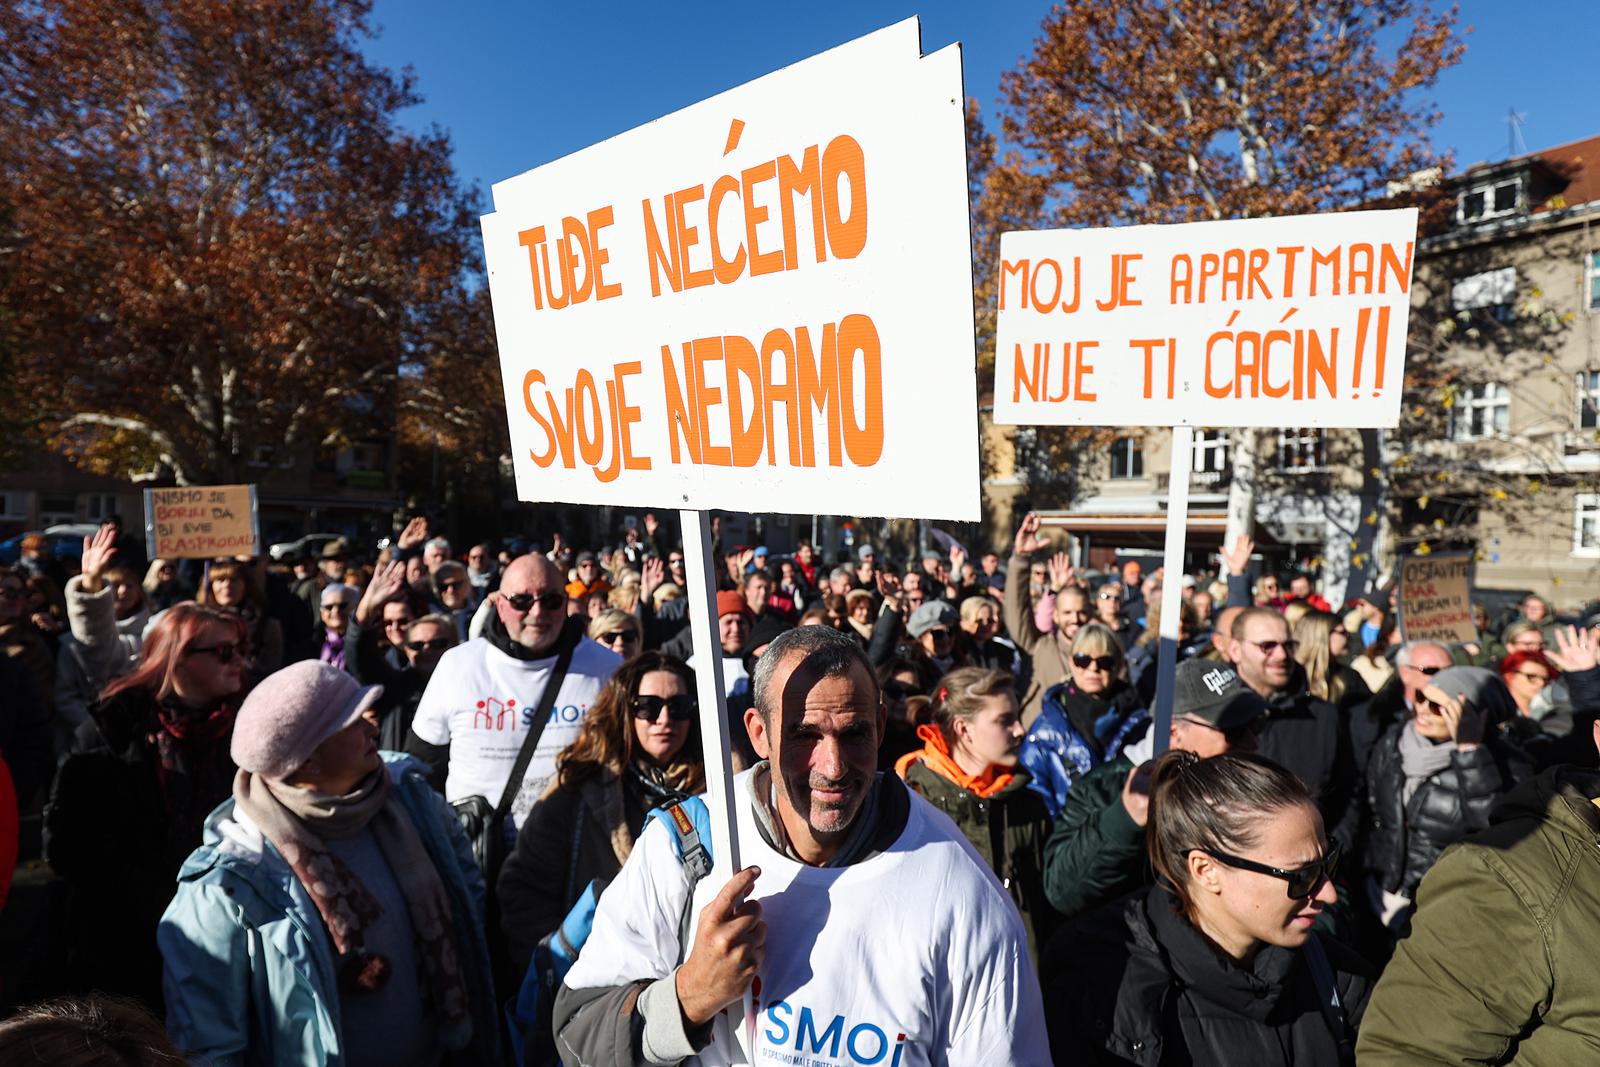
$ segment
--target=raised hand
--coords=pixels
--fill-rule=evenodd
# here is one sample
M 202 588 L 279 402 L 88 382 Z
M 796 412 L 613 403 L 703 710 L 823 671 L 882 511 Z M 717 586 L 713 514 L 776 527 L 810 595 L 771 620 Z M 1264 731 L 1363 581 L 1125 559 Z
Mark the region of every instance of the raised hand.
M 1067 552 L 1057 552 L 1052 555 L 1048 562 L 1048 569 L 1051 589 L 1057 593 L 1074 584 L 1075 569 Z
M 1591 630 L 1567 626 L 1555 628 L 1554 634 L 1557 647 L 1555 651 L 1546 650 L 1546 656 L 1564 672 L 1582 671 L 1592 669 L 1600 662 L 1600 646 Z
M 641 567 L 640 598 L 641 602 L 651 597 L 656 590 L 665 582 L 666 574 L 666 565 L 664 561 L 658 558 L 652 557 L 644 560 Z
M 361 625 L 368 625 L 380 612 L 383 605 L 400 597 L 406 586 L 405 573 L 407 564 L 403 561 L 391 561 L 378 569 L 374 574 L 356 608 L 355 621 Z
M 653 538 L 658 530 L 660 525 L 659 521 L 653 513 L 647 512 L 643 517 L 643 523 L 646 533 Z
M 100 591 L 102 573 L 109 565 L 115 553 L 116 529 L 108 525 L 102 525 L 94 535 L 84 538 L 81 565 L 81 583 L 85 592 L 93 593 Z
M 1040 537 L 1041 521 L 1038 515 L 1030 512 L 1019 527 L 1014 539 L 1013 554 L 1019 556 L 1029 556 L 1048 547 L 1048 541 Z
M 1237 576 L 1242 576 L 1247 570 L 1250 558 L 1255 548 L 1255 542 L 1250 537 L 1242 535 L 1235 540 L 1232 547 L 1224 556 L 1224 563 L 1230 575 Z
M 427 518 L 422 516 L 416 516 L 409 521 L 401 532 L 397 540 L 397 547 L 403 551 L 408 551 L 422 544 L 429 538 L 429 524 Z
M 949 552 L 950 566 L 950 574 L 953 581 L 959 581 L 962 569 L 967 559 L 967 553 L 958 545 L 952 544 Z

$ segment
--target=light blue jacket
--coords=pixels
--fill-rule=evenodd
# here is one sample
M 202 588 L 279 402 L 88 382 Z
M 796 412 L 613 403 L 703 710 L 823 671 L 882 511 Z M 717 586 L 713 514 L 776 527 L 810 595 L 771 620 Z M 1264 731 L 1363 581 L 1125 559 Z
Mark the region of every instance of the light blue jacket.
M 181 868 L 176 895 L 159 924 L 158 941 L 163 954 L 168 1032 L 193 1063 L 232 1067 L 343 1067 L 345 1060 L 333 947 L 319 913 L 285 860 L 252 823 L 236 817 L 231 797 L 207 818 L 203 842 Z M 459 1058 L 468 1063 L 499 1064 L 498 1020 L 484 929 L 485 886 L 466 837 L 449 805 L 426 784 L 424 765 L 405 755 L 383 752 L 396 795 L 412 819 L 451 900 L 472 1011 L 474 1036 Z

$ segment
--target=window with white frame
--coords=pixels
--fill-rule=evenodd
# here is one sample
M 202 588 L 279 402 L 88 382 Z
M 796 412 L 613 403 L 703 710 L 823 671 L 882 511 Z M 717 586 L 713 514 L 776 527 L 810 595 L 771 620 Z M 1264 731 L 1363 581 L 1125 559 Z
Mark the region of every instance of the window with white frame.
M 1503 383 L 1492 382 L 1462 387 L 1458 392 L 1452 412 L 1452 437 L 1457 440 L 1471 440 L 1506 434 L 1509 429 L 1509 390 Z
M 1192 462 L 1192 473 L 1200 475 L 1219 475 L 1228 469 L 1230 439 L 1228 430 L 1199 429 L 1194 432 Z
M 1515 214 L 1521 207 L 1521 177 L 1517 176 L 1473 185 L 1466 188 L 1458 195 L 1457 221 L 1463 223 L 1478 222 Z
M 1326 466 L 1325 447 L 1325 430 L 1318 428 L 1289 428 L 1278 431 L 1277 452 L 1277 466 L 1280 471 L 1291 472 L 1306 472 L 1323 470 Z
M 1600 556 L 1600 494 L 1581 493 L 1575 495 L 1573 538 L 1572 554 Z
M 113 494 L 90 493 L 83 495 L 82 500 L 81 512 L 85 521 L 94 522 L 103 521 L 113 515 L 118 514 L 119 508 L 117 495 Z
M 1576 375 L 1576 397 L 1577 403 L 1576 422 L 1579 429 L 1600 429 L 1600 371 L 1579 371 Z
M 1141 441 L 1133 436 L 1115 439 L 1111 446 L 1111 478 L 1120 480 L 1141 478 L 1144 474 L 1144 455 Z
M 1517 286 L 1516 267 L 1504 267 L 1459 278 L 1452 285 L 1452 306 L 1457 313 L 1482 313 L 1498 321 L 1508 321 L 1513 317 Z
M 1600 312 L 1600 251 L 1588 253 L 1585 263 L 1585 288 L 1587 309 L 1591 312 Z

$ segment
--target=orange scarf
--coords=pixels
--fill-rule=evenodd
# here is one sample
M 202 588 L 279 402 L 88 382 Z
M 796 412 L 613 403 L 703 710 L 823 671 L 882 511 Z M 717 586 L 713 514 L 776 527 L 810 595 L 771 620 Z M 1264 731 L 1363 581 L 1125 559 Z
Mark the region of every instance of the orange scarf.
M 968 775 L 952 757 L 947 744 L 939 728 L 932 723 L 918 726 L 917 735 L 925 741 L 924 748 L 906 754 L 896 762 L 895 771 L 903 780 L 912 765 L 920 760 L 931 770 L 964 789 L 982 798 L 987 798 L 1003 790 L 1013 781 L 1014 776 L 1010 771 L 992 764 L 977 776 Z

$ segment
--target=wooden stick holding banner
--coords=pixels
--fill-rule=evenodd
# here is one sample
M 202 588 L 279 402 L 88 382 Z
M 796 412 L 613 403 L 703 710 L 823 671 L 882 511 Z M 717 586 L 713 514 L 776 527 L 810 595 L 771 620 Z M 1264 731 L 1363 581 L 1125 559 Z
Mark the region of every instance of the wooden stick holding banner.
M 1167 750 L 1170 737 L 1181 606 L 1177 598 L 1181 597 L 1190 479 L 1193 450 L 1193 428 L 1185 424 L 1171 428 L 1171 462 L 1163 564 L 1162 607 L 1160 622 L 1155 705 L 1153 711 L 1154 753 L 1157 757 Z

